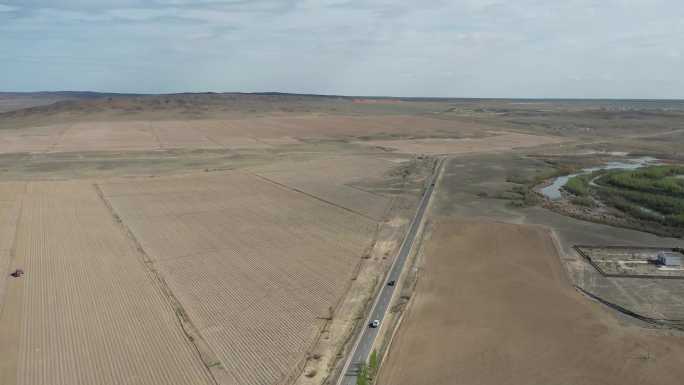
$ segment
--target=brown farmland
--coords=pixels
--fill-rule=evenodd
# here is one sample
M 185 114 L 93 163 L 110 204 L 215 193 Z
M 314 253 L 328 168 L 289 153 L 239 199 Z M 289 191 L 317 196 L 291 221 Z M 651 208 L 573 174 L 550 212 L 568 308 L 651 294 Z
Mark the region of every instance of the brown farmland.
M 208 372 L 181 329 L 173 309 L 165 296 L 146 271 L 136 249 L 119 227 L 91 184 L 78 182 L 37 182 L 25 184 L 1 185 L 3 201 L 16 202 L 20 207 L 14 240 L 10 242 L 14 255 L 9 268 L 22 268 L 26 273 L 20 278 L 8 278 L 0 322 L 0 384 L 39 384 L 62 385 L 87 384 L 212 384 Z M 3 242 L 7 233 L 3 227 Z
M 548 232 L 540 227 L 497 223 L 446 220 L 437 223 L 425 251 L 425 265 L 420 277 L 414 297 L 380 373 L 379 384 L 532 384 L 679 384 L 684 373 L 684 337 L 667 335 L 634 327 L 622 326 L 614 315 L 601 305 L 590 301 L 575 291 L 565 276 L 554 244 Z
M 33 152 L 39 153 L 52 152 L 144 150 L 183 148 L 272 148 L 277 145 L 299 143 L 298 138 L 325 138 L 358 137 L 378 135 L 422 135 L 479 136 L 483 128 L 475 124 L 421 117 L 405 116 L 365 116 L 359 117 L 324 115 L 320 116 L 297 116 L 263 117 L 243 119 L 162 120 L 118 121 L 92 121 L 55 124 L 14 129 L 0 130 L 0 153 Z
M 400 152 L 407 153 L 416 153 L 432 155 L 449 154 L 463 154 L 485 152 L 505 151 L 523 147 L 529 147 L 547 144 L 561 143 L 566 140 L 557 137 L 523 134 L 518 133 L 494 132 L 489 136 L 481 138 L 438 138 L 398 140 L 374 140 L 360 143 L 368 145 L 394 149 Z
M 353 270 L 365 250 L 370 246 L 377 223 L 364 216 L 252 175 L 240 173 L 227 173 L 202 176 L 159 178 L 135 182 L 109 182 L 101 184 L 105 197 L 132 232 L 152 261 L 154 268 L 160 272 L 223 367 L 240 384 L 269 384 L 281 381 L 294 371 L 318 336 L 321 326 L 344 292 Z
M 355 157 L 335 157 L 307 161 L 293 162 L 280 162 L 269 166 L 257 167 L 252 169 L 255 174 L 265 179 L 316 197 L 378 221 L 384 219 L 390 200 L 387 196 L 382 195 L 354 186 L 354 183 L 367 179 L 377 179 L 397 164 L 390 160 Z

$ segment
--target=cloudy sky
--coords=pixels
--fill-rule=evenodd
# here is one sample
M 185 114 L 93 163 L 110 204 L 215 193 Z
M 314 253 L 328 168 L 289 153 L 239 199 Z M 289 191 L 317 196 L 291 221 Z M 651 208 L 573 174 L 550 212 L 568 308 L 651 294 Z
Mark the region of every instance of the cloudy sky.
M 189 91 L 270 91 L 362 95 L 486 97 L 567 97 L 684 98 L 684 0 L 675 0 L 216 0 L 0 0 L 0 91 L 83 90 L 151 93 Z

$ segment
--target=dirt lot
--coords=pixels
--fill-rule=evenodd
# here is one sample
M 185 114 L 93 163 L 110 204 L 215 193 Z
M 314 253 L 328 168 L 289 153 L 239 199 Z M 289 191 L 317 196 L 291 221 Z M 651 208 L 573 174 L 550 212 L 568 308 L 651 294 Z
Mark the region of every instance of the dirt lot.
M 683 375 L 684 337 L 677 335 L 662 335 L 658 332 L 620 326 L 616 318 L 601 305 L 591 301 L 576 292 L 566 278 L 552 239 L 543 228 L 490 222 L 456 221 L 447 220 L 437 223 L 427 247 L 424 270 L 420 278 L 415 296 L 380 374 L 379 384 L 442 384 L 465 383 L 490 384 L 514 383 L 519 384 L 679 384 Z

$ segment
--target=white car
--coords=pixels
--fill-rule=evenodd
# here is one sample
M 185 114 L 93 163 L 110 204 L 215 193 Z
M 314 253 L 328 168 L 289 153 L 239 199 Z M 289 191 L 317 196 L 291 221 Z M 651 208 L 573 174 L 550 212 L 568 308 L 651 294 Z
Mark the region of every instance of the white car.
M 377 328 L 379 326 L 380 322 L 380 321 L 376 319 L 369 323 L 369 327 L 373 328 Z

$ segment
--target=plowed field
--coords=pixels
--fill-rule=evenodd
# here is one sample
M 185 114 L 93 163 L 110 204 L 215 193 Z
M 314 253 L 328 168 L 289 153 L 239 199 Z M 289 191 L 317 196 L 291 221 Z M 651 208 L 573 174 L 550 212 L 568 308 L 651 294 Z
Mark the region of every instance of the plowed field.
M 119 183 L 111 182 L 101 184 L 102 191 L 114 210 L 130 229 L 187 312 L 191 320 L 219 359 L 221 365 L 241 384 L 273 384 L 294 372 L 317 336 L 324 319 L 345 291 L 354 267 L 370 245 L 377 222 L 348 210 L 254 176 L 240 173 L 220 174 L 159 178 Z
M 4 184 L 0 189 L 4 197 L 14 196 L 20 205 L 10 266 L 23 268 L 26 274 L 20 278 L 8 278 L 0 319 L 0 383 L 28 385 L 157 384 L 212 384 L 211 377 L 184 333 L 168 300 L 146 270 L 134 245 L 117 223 L 91 184 L 70 182 L 35 182 L 19 187 Z M 2 227 L 3 251 L 9 237 Z
M 397 164 L 389 160 L 357 157 L 337 157 L 328 159 L 316 159 L 308 161 L 288 162 L 279 162 L 272 165 L 264 166 L 252 169 L 254 173 L 266 179 L 314 196 L 375 220 L 383 220 L 389 203 L 388 197 L 355 186 L 355 183 L 365 179 L 379 178 L 391 168 Z
M 584 297 L 574 290 L 564 275 L 560 260 L 549 234 L 543 228 L 487 222 L 444 221 L 436 223 L 434 232 L 426 248 L 424 270 L 420 276 L 415 295 L 381 370 L 379 383 L 395 385 L 436 384 L 574 384 L 654 384 L 671 385 L 680 384 L 684 371 L 684 337 L 624 326 L 603 306 Z

